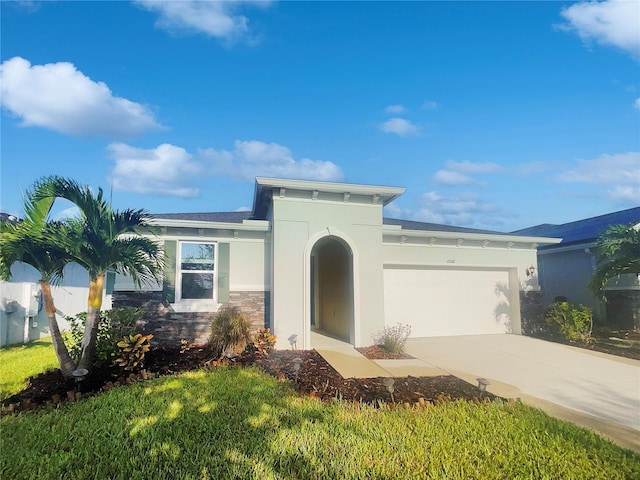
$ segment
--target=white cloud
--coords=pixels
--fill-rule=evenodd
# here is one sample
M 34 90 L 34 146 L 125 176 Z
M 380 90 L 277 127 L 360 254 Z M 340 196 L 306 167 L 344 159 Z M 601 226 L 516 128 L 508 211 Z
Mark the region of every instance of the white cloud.
M 432 180 L 437 183 L 452 186 L 460 185 L 483 184 L 470 175 L 494 173 L 503 170 L 498 164 L 491 162 L 480 162 L 476 163 L 467 161 L 457 162 L 450 160 L 446 162 L 446 169 L 439 170 L 433 175 Z
M 640 2 L 632 0 L 610 0 L 602 2 L 580 2 L 563 9 L 560 13 L 569 23 L 561 26 L 565 30 L 574 31 L 586 42 L 594 41 L 601 44 L 615 46 L 632 54 L 636 59 L 640 59 Z
M 433 175 L 432 180 L 441 184 L 453 186 L 458 185 L 464 185 L 477 183 L 477 181 L 471 177 L 462 173 L 449 170 L 439 170 Z
M 256 141 L 236 141 L 233 150 L 200 149 L 196 154 L 191 154 L 183 148 L 169 144 L 163 144 L 151 149 L 143 149 L 130 146 L 123 143 L 113 143 L 108 147 L 111 157 L 115 163 L 111 172 L 111 179 L 114 190 L 154 195 L 182 197 L 199 197 L 200 191 L 198 186 L 208 178 L 216 176 L 227 176 L 246 181 L 253 181 L 256 176 L 264 176 L 325 181 L 340 181 L 345 178 L 339 166 L 329 161 L 318 161 L 305 158 L 298 160 L 294 159 L 289 149 L 281 145 Z
M 120 143 L 115 143 L 108 146 L 115 163 L 111 176 L 113 189 L 119 191 L 127 191 L 142 194 L 150 194 L 183 197 L 194 197 L 199 195 L 199 191 L 196 185 L 204 173 L 204 168 L 185 149 L 169 144 L 163 144 L 153 149 L 141 149 Z
M 501 230 L 505 224 L 504 219 L 511 218 L 518 216 L 512 211 L 498 207 L 481 199 L 477 194 L 467 191 L 458 192 L 452 195 L 444 195 L 437 191 L 429 191 L 422 195 L 417 209 L 404 208 L 393 203 L 385 207 L 385 216 L 437 224 L 451 225 L 472 228 L 491 230 Z
M 381 130 L 386 133 L 393 133 L 402 136 L 409 136 L 417 134 L 419 130 L 417 126 L 405 119 L 395 117 L 397 118 L 392 118 L 380 125 Z
M 396 114 L 402 113 L 406 111 L 406 109 L 403 105 L 399 104 L 395 105 L 390 105 L 385 108 L 385 112 L 389 113 Z
M 551 163 L 547 162 L 538 161 L 534 161 L 515 166 L 513 170 L 515 174 L 520 175 L 529 175 L 538 174 L 549 170 L 554 167 Z
M 640 110 L 640 98 L 637 98 L 634 103 L 634 107 L 639 110 Z
M 636 203 L 640 197 L 640 152 L 629 152 L 621 154 L 604 154 L 592 160 L 578 160 L 576 167 L 561 174 L 556 178 L 560 181 L 570 183 L 583 183 L 600 185 L 609 187 L 606 193 L 611 200 L 625 202 Z
M 156 121 L 153 114 L 144 106 L 114 95 L 104 82 L 95 82 L 78 70 L 72 63 L 64 62 L 35 65 L 20 57 L 15 57 L 0 64 L 0 96 L 3 108 L 20 118 L 22 126 L 37 126 L 72 135 L 103 135 L 118 138 L 126 138 L 162 128 Z
M 298 160 L 294 159 L 289 148 L 275 143 L 269 143 L 254 140 L 250 141 L 236 141 L 233 151 L 209 149 L 200 150 L 200 156 L 209 163 L 210 167 L 214 173 L 228 175 L 245 180 L 253 180 L 255 176 L 266 176 L 270 177 L 304 179 L 324 181 L 339 181 L 345 179 L 341 169 L 335 164 L 329 161 L 322 161 L 305 158 Z
M 460 192 L 450 195 L 443 195 L 436 191 L 431 191 L 423 194 L 421 208 L 413 215 L 414 219 L 426 222 L 489 229 L 499 227 L 502 223 L 501 218 L 516 216 L 513 212 L 498 207 L 482 200 L 477 194 L 470 192 Z
M 439 106 L 438 102 L 434 101 L 426 101 L 422 103 L 422 108 L 428 110 L 434 110 L 438 108 Z
M 229 41 L 233 41 L 249 35 L 248 18 L 236 12 L 238 8 L 247 4 L 262 7 L 268 6 L 271 2 L 267 1 L 203 1 L 185 0 L 177 1 L 155 0 L 136 0 L 135 3 L 150 11 L 158 14 L 157 26 L 169 31 L 183 31 L 200 33 Z
M 447 169 L 466 174 L 482 174 L 500 172 L 502 169 L 498 164 L 491 162 L 472 162 L 468 161 L 456 162 L 449 159 L 446 163 Z
M 58 212 L 54 212 L 52 216 L 53 220 L 58 221 L 65 219 L 74 218 L 82 218 L 82 214 L 80 209 L 75 205 L 64 209 Z

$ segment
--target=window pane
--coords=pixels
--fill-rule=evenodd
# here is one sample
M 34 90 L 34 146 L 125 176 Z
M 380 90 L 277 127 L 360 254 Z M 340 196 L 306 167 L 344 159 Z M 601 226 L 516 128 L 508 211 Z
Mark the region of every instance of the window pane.
M 181 253 L 181 270 L 214 270 L 214 244 L 189 243 L 183 243 Z
M 207 273 L 182 273 L 182 299 L 213 299 L 213 274 Z

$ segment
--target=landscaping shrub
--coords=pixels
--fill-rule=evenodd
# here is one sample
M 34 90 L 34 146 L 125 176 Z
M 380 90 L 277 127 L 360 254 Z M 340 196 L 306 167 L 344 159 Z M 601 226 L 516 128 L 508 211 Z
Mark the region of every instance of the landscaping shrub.
M 225 353 L 240 354 L 251 341 L 250 328 L 250 324 L 246 318 L 237 307 L 229 307 L 221 309 L 213 318 L 210 343 L 215 355 L 220 356 Z
M 269 328 L 262 328 L 254 335 L 254 345 L 257 354 L 263 355 L 267 355 L 275 349 L 277 337 L 271 333 Z
M 385 351 L 392 353 L 404 353 L 406 341 L 411 333 L 411 326 L 404 324 L 398 323 L 394 326 L 386 327 L 374 338 L 376 345 L 380 345 Z
M 118 351 L 117 343 L 124 337 L 135 333 L 137 321 L 144 315 L 145 309 L 141 307 L 125 307 L 101 311 L 99 320 L 96 350 L 96 362 L 104 362 L 112 360 L 117 355 Z M 69 335 L 65 339 L 69 352 L 72 358 L 77 361 L 80 357 L 81 351 L 81 345 L 87 313 L 81 312 L 74 316 L 66 316 L 65 318 L 70 324 L 71 330 Z
M 589 307 L 564 301 L 565 302 L 555 302 L 550 306 L 545 315 L 545 321 L 554 333 L 558 333 L 564 336 L 564 338 L 570 341 L 588 343 L 592 341 L 593 318 L 592 311 Z
M 153 337 L 153 334 L 143 335 L 139 333 L 133 335 L 133 334 L 123 338 L 117 345 L 121 351 L 119 357 L 115 360 L 115 364 L 125 369 L 130 371 L 143 366 L 144 357 L 150 349 L 150 341 Z

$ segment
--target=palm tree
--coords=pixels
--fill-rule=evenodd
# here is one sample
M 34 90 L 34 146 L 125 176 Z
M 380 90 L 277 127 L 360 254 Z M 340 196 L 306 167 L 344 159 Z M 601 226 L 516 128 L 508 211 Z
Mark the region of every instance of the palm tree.
M 70 356 L 60 331 L 56 316 L 56 308 L 51 292 L 51 285 L 57 284 L 62 278 L 63 269 L 67 263 L 71 262 L 71 258 L 62 246 L 61 239 L 66 236 L 66 226 L 59 222 L 48 222 L 47 219 L 53 200 L 34 203 L 29 191 L 23 200 L 26 214 L 24 220 L 17 222 L 6 220 L 0 222 L 0 277 L 7 281 L 10 277 L 10 269 L 13 264 L 18 261 L 29 264 L 39 272 L 40 278 L 39 282 L 42 294 L 43 301 L 49 324 L 54 348 L 62 374 L 66 378 L 71 378 L 76 365 Z
M 36 183 L 34 190 L 34 201 L 53 201 L 57 198 L 69 200 L 77 206 L 81 214 L 81 218 L 68 220 L 66 224 L 68 228 L 64 240 L 64 247 L 69 256 L 89 272 L 89 290 L 87 314 L 81 348 L 81 355 L 77 368 L 90 370 L 93 365 L 104 286 L 105 273 L 109 270 L 129 276 L 137 286 L 160 279 L 164 265 L 162 251 L 159 245 L 151 239 L 139 235 L 144 230 L 149 231 L 148 216 L 143 210 L 113 210 L 103 197 L 103 192 L 100 188 L 95 196 L 89 187 L 83 187 L 73 180 L 51 175 Z
M 606 229 L 598 239 L 597 244 L 602 256 L 599 267 L 590 282 L 589 288 L 594 295 L 601 299 L 605 298 L 605 288 L 610 280 L 621 274 L 640 273 L 640 229 L 633 225 L 613 225 Z

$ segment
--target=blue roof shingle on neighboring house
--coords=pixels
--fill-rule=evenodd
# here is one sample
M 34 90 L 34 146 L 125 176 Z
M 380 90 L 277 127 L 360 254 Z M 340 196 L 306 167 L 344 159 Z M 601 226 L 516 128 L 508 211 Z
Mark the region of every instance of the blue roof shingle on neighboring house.
M 589 243 L 594 242 L 610 225 L 627 225 L 640 223 L 640 207 L 635 207 L 629 209 L 558 225 L 554 224 L 544 224 L 512 232 L 513 234 L 522 235 L 563 238 L 563 240 L 560 244 L 542 247 L 544 249 L 549 249 L 567 246 L 572 244 Z
M 186 213 L 151 214 L 151 216 L 156 219 L 179 220 L 185 220 L 207 222 L 232 223 L 240 223 L 251 218 L 253 212 L 247 211 L 240 211 L 236 212 L 208 212 Z

